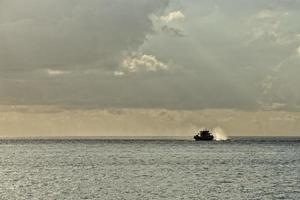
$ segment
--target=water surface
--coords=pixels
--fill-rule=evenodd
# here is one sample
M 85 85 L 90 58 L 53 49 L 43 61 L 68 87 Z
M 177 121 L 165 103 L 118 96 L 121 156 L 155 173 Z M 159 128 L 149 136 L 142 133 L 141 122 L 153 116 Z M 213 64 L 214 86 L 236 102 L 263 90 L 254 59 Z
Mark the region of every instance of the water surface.
M 235 138 L 229 141 L 196 142 L 189 140 L 153 139 L 141 140 L 83 139 L 68 139 L 0 139 L 0 199 L 300 199 L 300 138 Z

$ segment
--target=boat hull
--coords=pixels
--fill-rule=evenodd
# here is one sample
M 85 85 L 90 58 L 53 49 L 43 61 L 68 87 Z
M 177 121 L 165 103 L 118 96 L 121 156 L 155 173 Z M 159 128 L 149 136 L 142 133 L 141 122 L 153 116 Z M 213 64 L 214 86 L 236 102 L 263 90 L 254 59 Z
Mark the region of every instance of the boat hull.
M 193 137 L 195 138 L 194 139 L 197 141 L 210 141 L 214 139 L 214 137 L 212 136 L 206 137 L 202 137 L 197 135 Z

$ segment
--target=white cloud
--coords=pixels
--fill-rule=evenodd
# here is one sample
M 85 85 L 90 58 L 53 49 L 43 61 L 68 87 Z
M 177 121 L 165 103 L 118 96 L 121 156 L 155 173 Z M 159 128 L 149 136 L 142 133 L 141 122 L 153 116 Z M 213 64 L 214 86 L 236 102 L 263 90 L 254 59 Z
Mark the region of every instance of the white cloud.
M 58 70 L 47 69 L 47 74 L 50 76 L 58 76 L 66 74 L 70 73 L 68 71 L 64 71 Z
M 279 110 L 284 109 L 287 105 L 284 103 L 275 102 L 271 103 L 265 103 L 263 106 L 264 110 Z
M 168 65 L 158 60 L 155 56 L 143 54 L 143 55 L 138 54 L 138 55 L 129 56 L 125 57 L 121 64 L 121 68 L 128 72 L 132 72 L 145 71 L 149 72 L 150 71 L 154 72 L 157 71 L 162 70 L 166 70 L 168 69 Z
M 263 81 L 261 83 L 262 91 L 263 89 L 262 94 L 264 95 L 268 94 L 270 91 L 271 90 L 273 89 L 273 80 L 274 82 L 273 78 L 274 79 L 271 75 L 267 75 Z
M 259 19 L 271 19 L 285 17 L 289 15 L 289 12 L 276 11 L 268 10 L 262 10 L 256 14 L 256 18 Z
M 300 45 L 297 50 L 297 51 L 300 56 Z
M 184 20 L 185 19 L 185 15 L 180 11 L 173 11 L 175 12 L 170 12 L 170 13 L 164 16 L 161 16 L 160 19 L 165 22 L 180 21 Z
M 284 28 L 283 29 L 285 20 L 289 17 L 289 13 L 284 11 L 278 10 L 262 10 L 258 12 L 253 16 L 249 18 L 248 24 L 250 31 L 249 39 L 246 43 L 248 45 L 254 42 L 258 41 L 262 39 L 271 41 L 279 45 L 289 44 L 294 42 L 295 36 L 290 34 L 291 33 Z
M 268 10 L 262 10 L 258 13 L 257 13 L 256 17 L 259 19 L 272 18 L 274 15 L 272 11 Z
M 122 71 L 114 71 L 114 75 L 117 76 L 123 76 L 125 73 Z

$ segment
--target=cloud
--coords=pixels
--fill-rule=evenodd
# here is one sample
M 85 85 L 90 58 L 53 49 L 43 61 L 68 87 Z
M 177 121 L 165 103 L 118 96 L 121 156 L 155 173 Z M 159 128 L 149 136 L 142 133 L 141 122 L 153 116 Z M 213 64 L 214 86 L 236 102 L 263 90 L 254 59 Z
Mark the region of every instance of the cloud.
M 168 65 L 158 60 L 155 56 L 151 55 L 141 54 L 138 54 L 134 55 L 126 56 L 123 60 L 121 64 L 121 69 L 123 69 L 123 70 L 131 73 L 134 72 L 146 71 L 147 72 L 154 72 L 162 70 L 166 70 L 169 69 Z
M 124 50 L 134 50 L 142 45 L 147 35 L 152 32 L 153 26 L 149 16 L 153 13 L 158 12 L 166 6 L 167 1 L 157 0 L 152 1 L 142 0 L 137 2 L 129 0 L 111 2 L 110 0 L 93 1 L 53 0 L 47 0 L 41 1 L 29 0 L 25 2 L 20 2 L 17 0 L 2 0 L 0 8 L 0 59 L 1 61 L 0 70 L 11 70 L 18 71 L 54 68 L 60 66 L 58 70 L 67 70 L 76 68 L 76 70 L 99 69 L 99 68 L 113 70 L 117 68 L 119 60 L 122 56 Z
M 123 76 L 125 73 L 122 71 L 114 71 L 114 75 L 117 76 Z
M 264 9 L 260 11 L 256 14 L 256 18 L 259 19 L 266 20 L 264 19 L 269 19 L 273 20 L 281 17 L 287 16 L 290 14 L 287 12 L 283 12 L 273 11 L 268 9 Z
M 0 0 L 0 104 L 16 104 L 29 105 L 40 104 L 69 106 L 74 105 L 87 109 L 91 107 L 196 109 L 215 108 L 253 109 L 264 109 L 266 104 L 273 109 L 299 111 L 299 70 L 300 60 L 298 55 L 300 26 L 298 22 L 300 18 L 300 1 L 265 1 L 229 0 L 230 4 L 222 0 L 210 1 L 180 1 L 150 0 L 134 1 L 130 0 L 116 1 L 106 0 L 98 1 L 50 0 L 36 1 Z
M 161 20 L 168 23 L 169 22 L 179 21 L 183 21 L 185 19 L 185 15 L 180 11 L 175 11 L 171 12 L 166 15 L 160 17 Z
M 66 71 L 58 70 L 47 69 L 47 74 L 50 76 L 59 76 L 70 73 L 71 72 Z
M 170 27 L 166 25 L 165 25 L 161 27 L 161 30 L 165 33 L 170 34 L 168 35 L 179 37 L 183 37 L 185 36 L 182 30 L 178 29 L 179 28 Z
M 300 57 L 300 45 L 297 49 L 297 52 Z
M 261 83 L 262 93 L 263 95 L 267 95 L 270 91 L 271 90 L 273 89 L 273 80 L 274 82 L 273 78 L 274 79 L 271 75 L 267 75 Z
M 260 19 L 273 18 L 274 15 L 272 11 L 268 10 L 264 10 L 260 11 L 258 14 L 257 12 L 256 18 Z
M 284 29 L 282 29 L 286 20 L 288 19 L 290 15 L 289 12 L 283 10 L 277 9 L 271 10 L 267 9 L 263 9 L 263 10 L 258 11 L 255 15 L 249 18 L 247 23 L 246 24 L 251 27 L 249 27 L 251 31 L 248 37 L 249 37 L 248 45 L 254 42 L 258 42 L 262 40 L 268 41 L 279 45 L 291 44 L 292 42 L 293 44 L 296 39 L 296 35 L 294 33 L 287 31 Z
M 174 11 L 159 17 L 155 15 L 151 16 L 151 18 L 154 24 L 155 29 L 157 33 L 158 34 L 163 33 L 170 36 L 174 37 L 183 37 L 184 35 L 182 28 L 182 23 L 175 23 L 178 22 L 182 22 L 185 18 L 184 14 L 180 11 Z

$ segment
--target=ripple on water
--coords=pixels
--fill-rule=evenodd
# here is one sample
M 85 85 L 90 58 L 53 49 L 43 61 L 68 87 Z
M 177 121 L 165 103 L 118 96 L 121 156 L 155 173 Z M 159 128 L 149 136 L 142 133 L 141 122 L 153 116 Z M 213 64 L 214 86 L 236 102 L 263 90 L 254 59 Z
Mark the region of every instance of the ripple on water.
M 0 142 L 0 176 L 1 180 L 0 193 L 0 199 L 300 199 L 299 178 L 300 161 L 299 157 L 300 149 L 299 142 L 288 141 L 284 142 L 273 141 L 263 142 L 248 141 L 244 142 L 239 141 L 203 143 L 196 143 L 192 141 L 84 141 L 32 141 L 28 140 L 13 142 Z

